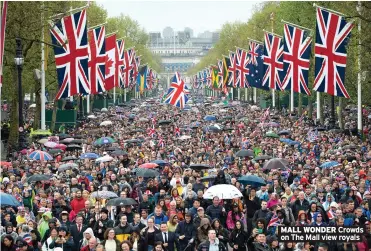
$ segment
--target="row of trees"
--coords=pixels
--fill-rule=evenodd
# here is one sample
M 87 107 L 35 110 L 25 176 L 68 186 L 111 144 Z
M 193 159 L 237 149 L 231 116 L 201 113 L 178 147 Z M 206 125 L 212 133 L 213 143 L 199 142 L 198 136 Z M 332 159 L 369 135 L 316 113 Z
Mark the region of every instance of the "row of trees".
M 59 13 L 69 14 L 69 10 L 84 6 L 88 3 L 84 1 L 24 1 L 18 2 L 10 1 L 8 5 L 3 74 L 2 100 L 7 100 L 11 105 L 13 111 L 18 109 L 17 81 L 17 72 L 14 61 L 16 47 L 15 38 L 22 38 L 24 63 L 22 72 L 23 94 L 28 93 L 36 93 L 37 111 L 39 110 L 41 87 L 39 82 L 34 79 L 33 69 L 40 69 L 41 65 L 41 43 L 44 43 L 46 51 L 46 59 L 45 63 L 46 67 L 46 90 L 49 94 L 49 98 L 52 99 L 58 91 L 58 87 L 53 47 L 49 31 L 49 22 L 51 17 Z M 145 30 L 140 26 L 138 22 L 129 17 L 122 14 L 115 17 L 108 17 L 107 11 L 101 6 L 98 6 L 95 2 L 91 1 L 87 11 L 88 28 L 99 24 L 106 23 L 106 33 L 108 34 L 117 31 L 117 38 L 124 38 L 126 48 L 135 46 L 138 55 L 141 55 L 141 64 L 148 64 L 159 73 L 160 69 L 161 59 L 157 56 L 151 53 L 146 46 L 149 37 Z M 10 119 L 12 127 L 16 129 L 11 131 L 10 136 L 10 140 L 15 141 L 18 136 L 17 130 L 18 126 L 18 113 L 12 112 Z M 39 112 L 36 113 L 35 121 L 39 120 Z
M 362 2 L 362 10 L 360 15 L 357 10 L 357 2 L 330 2 L 320 1 L 314 2 L 283 2 L 266 2 L 255 6 L 255 10 L 250 19 L 246 22 L 227 23 L 223 25 L 221 32 L 219 41 L 197 65 L 188 72 L 190 76 L 211 64 L 215 64 L 216 60 L 223 55 L 228 55 L 229 50 L 235 51 L 235 46 L 248 49 L 249 38 L 263 42 L 264 30 L 270 31 L 273 29 L 276 34 L 283 35 L 283 25 L 282 20 L 294 23 L 298 25 L 312 29 L 312 33 L 313 41 L 312 48 L 314 48 L 315 38 L 315 28 L 316 18 L 314 4 L 344 13 L 347 20 L 354 20 L 355 23 L 348 46 L 348 61 L 346 71 L 346 76 L 345 85 L 351 97 L 348 101 L 352 103 L 357 103 L 357 75 L 360 70 L 363 76 L 362 89 L 362 102 L 367 105 L 371 105 L 371 93 L 367 91 L 371 88 L 370 74 L 371 70 L 371 34 L 369 31 L 371 27 L 371 2 Z M 312 90 L 314 77 L 314 50 L 312 49 L 310 73 L 309 76 L 309 86 Z M 359 40 L 361 44 L 361 69 L 359 69 L 357 61 L 358 57 L 358 50 Z M 315 91 L 309 99 L 309 108 L 312 109 L 312 103 L 315 102 Z M 361 21 L 361 33 L 358 32 L 357 26 L 359 21 Z M 330 97 L 326 94 L 321 94 L 322 99 L 327 99 Z M 271 13 L 274 13 L 274 19 L 270 20 Z M 299 97 L 299 103 L 301 103 L 301 94 Z M 270 94 L 260 91 L 266 95 Z

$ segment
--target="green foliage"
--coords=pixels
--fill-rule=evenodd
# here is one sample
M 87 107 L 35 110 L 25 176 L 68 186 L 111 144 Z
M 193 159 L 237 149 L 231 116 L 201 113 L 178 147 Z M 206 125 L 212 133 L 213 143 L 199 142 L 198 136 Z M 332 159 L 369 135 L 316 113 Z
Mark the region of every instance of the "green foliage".
M 263 42 L 264 30 L 271 31 L 279 35 L 283 36 L 283 20 L 308 28 L 312 30 L 311 34 L 313 39 L 312 48 L 311 64 L 309 78 L 309 85 L 312 90 L 314 78 L 314 55 L 315 31 L 316 16 L 314 4 L 340 12 L 344 14 L 347 21 L 353 20 L 355 25 L 352 31 L 351 38 L 348 45 L 348 54 L 345 85 L 351 97 L 348 101 L 353 103 L 357 103 L 357 75 L 359 71 L 357 59 L 359 54 L 358 51 L 359 38 L 361 42 L 362 47 L 360 55 L 362 64 L 360 72 L 364 72 L 365 79 L 362 83 L 362 101 L 364 104 L 371 105 L 371 93 L 366 91 L 371 88 L 371 33 L 367 31 L 371 30 L 371 2 L 362 2 L 363 9 L 361 15 L 359 15 L 356 8 L 357 2 L 343 1 L 339 2 L 329 1 L 319 1 L 313 2 L 307 1 L 303 2 L 295 1 L 265 2 L 255 6 L 254 12 L 249 20 L 245 23 L 238 22 L 224 24 L 221 31 L 220 39 L 216 45 L 201 60 L 197 65 L 188 71 L 188 75 L 192 75 L 211 64 L 215 64 L 221 56 L 231 50 L 235 51 L 235 46 L 248 49 L 248 37 Z M 358 32 L 357 26 L 360 18 L 362 21 L 362 31 L 360 35 Z M 273 23 L 270 17 L 271 12 L 275 13 Z M 329 97 L 326 93 L 324 96 Z

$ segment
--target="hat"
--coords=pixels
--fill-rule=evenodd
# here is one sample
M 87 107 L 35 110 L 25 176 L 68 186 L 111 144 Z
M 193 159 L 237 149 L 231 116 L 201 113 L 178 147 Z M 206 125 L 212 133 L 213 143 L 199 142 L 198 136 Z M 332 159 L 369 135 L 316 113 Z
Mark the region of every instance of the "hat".
M 334 207 L 338 208 L 338 204 L 335 202 L 331 202 L 330 207 Z
M 295 178 L 294 181 L 295 182 L 299 182 L 301 180 L 299 178 Z
M 301 184 L 309 184 L 309 183 L 306 177 L 302 177 L 300 181 Z
M 364 170 L 360 170 L 359 173 L 359 177 L 364 176 L 366 176 L 366 172 Z
M 107 208 L 102 208 L 100 212 L 103 213 L 107 214 L 107 216 L 109 212 Z
M 199 207 L 198 206 L 197 211 L 202 211 L 200 210 L 204 211 L 204 208 L 203 207 Z
M 66 211 L 62 211 L 60 214 L 60 216 L 63 215 L 68 215 L 70 214 Z
M 58 230 L 59 231 L 63 231 L 67 233 L 68 231 L 66 227 L 62 225 Z
M 8 177 L 4 177 L 2 181 L 4 183 L 8 183 L 10 181 Z

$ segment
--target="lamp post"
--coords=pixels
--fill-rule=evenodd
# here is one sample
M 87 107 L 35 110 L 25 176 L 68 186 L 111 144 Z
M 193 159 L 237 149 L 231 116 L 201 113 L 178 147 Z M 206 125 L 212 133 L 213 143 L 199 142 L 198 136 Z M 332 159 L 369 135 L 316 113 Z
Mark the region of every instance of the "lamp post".
M 19 115 L 19 127 L 23 127 L 23 105 L 22 86 L 22 66 L 24 62 L 24 59 L 22 53 L 22 47 L 21 40 L 20 38 L 16 38 L 16 56 L 14 59 L 15 65 L 17 66 L 18 76 L 18 95 L 19 107 L 18 111 Z

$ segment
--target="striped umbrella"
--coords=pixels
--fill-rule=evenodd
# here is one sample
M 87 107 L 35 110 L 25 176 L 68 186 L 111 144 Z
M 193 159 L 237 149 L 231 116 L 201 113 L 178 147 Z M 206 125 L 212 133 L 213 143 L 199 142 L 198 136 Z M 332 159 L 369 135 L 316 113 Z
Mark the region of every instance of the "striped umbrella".
M 38 150 L 33 152 L 29 155 L 29 157 L 30 159 L 35 160 L 48 161 L 53 159 L 53 157 L 49 154 L 43 151 Z
M 113 138 L 109 137 L 102 137 L 98 139 L 93 143 L 96 145 L 101 145 L 114 143 L 116 141 Z

